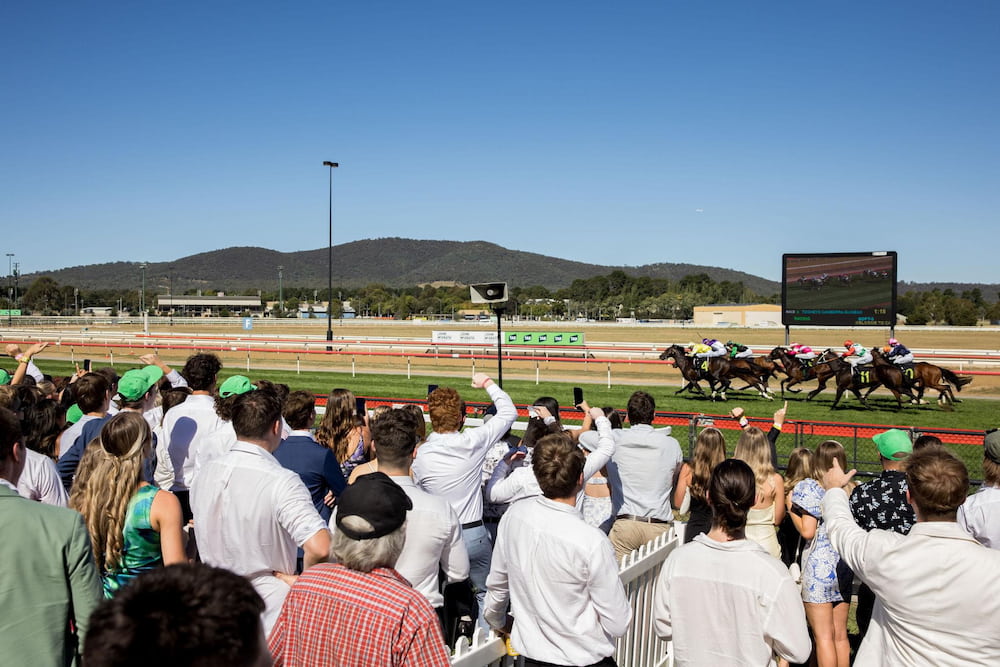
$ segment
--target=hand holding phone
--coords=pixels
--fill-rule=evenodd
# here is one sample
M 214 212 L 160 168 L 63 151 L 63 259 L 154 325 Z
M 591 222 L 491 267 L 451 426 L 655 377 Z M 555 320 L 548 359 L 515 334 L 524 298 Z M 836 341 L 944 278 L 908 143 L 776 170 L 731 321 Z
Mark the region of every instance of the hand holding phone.
M 583 391 L 581 387 L 573 387 L 573 405 L 578 406 L 584 402 Z

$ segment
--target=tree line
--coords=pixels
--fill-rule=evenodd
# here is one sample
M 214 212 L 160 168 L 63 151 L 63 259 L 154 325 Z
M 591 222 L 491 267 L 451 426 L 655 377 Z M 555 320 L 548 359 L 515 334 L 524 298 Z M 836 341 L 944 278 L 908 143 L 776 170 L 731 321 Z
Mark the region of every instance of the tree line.
M 694 306 L 727 303 L 780 303 L 780 294 L 762 295 L 747 289 L 742 282 L 716 281 L 703 273 L 691 274 L 679 280 L 631 276 L 617 269 L 609 274 L 574 280 L 568 287 L 552 290 L 542 286 L 510 287 L 510 301 L 504 304 L 505 314 L 535 319 L 577 319 L 612 320 L 619 318 L 683 320 L 692 318 Z M 339 317 L 341 302 L 348 302 L 358 316 L 404 319 L 412 317 L 456 316 L 462 310 L 485 310 L 486 306 L 471 303 L 468 286 L 430 286 L 391 287 L 383 284 L 373 284 L 358 288 L 334 287 L 332 313 Z M 971 326 L 982 320 L 1000 320 L 1000 301 L 989 302 L 978 288 L 957 294 L 951 289 L 926 291 L 911 291 L 898 297 L 898 312 L 906 317 L 909 324 L 941 324 Z M 111 307 L 116 313 L 120 303 L 122 311 L 137 314 L 140 308 L 140 290 L 90 290 L 59 284 L 49 276 L 41 276 L 33 281 L 17 302 L 23 312 L 47 315 L 72 315 L 89 306 Z M 326 301 L 326 288 L 288 286 L 282 289 L 282 302 L 275 307 L 275 315 L 296 315 L 301 303 L 306 308 Z M 245 290 L 240 295 L 260 296 L 264 303 L 279 300 L 277 291 Z M 156 291 L 146 290 L 145 303 L 150 314 L 156 315 Z M 10 307 L 11 300 L 9 292 L 0 302 L 4 308 Z M 197 290 L 187 289 L 182 294 L 195 296 Z

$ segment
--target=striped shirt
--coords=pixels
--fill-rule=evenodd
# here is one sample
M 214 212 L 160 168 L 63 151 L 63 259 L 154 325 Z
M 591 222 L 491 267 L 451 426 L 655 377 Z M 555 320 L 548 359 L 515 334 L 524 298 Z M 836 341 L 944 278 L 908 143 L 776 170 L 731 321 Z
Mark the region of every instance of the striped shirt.
M 418 667 L 449 666 L 450 661 L 436 613 L 424 596 L 413 588 L 394 569 L 378 568 L 369 573 L 353 570 L 339 564 L 320 564 L 304 572 L 292 587 L 270 636 L 269 645 L 276 667 L 302 665 L 333 665 L 367 667 L 404 665 Z

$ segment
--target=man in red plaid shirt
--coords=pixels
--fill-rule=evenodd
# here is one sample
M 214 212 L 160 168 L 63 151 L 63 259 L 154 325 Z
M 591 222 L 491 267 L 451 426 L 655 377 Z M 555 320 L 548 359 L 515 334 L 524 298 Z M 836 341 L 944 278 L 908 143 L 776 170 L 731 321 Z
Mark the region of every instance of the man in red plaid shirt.
M 338 562 L 318 565 L 306 570 L 292 586 L 268 640 L 275 666 L 335 665 L 436 667 L 450 665 L 450 656 L 445 644 L 437 615 L 425 597 L 393 569 L 404 545 L 406 513 L 413 505 L 404 491 L 381 471 L 361 476 L 341 494 L 337 501 L 336 531 L 332 541 L 332 553 Z

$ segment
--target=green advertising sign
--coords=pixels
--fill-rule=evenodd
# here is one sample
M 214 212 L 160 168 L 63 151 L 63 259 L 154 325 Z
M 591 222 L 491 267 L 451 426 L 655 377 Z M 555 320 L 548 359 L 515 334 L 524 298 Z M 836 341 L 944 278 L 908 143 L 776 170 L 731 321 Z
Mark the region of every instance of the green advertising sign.
M 12 310 L 4 309 L 0 309 L 0 316 L 8 317 L 11 316 L 21 316 L 23 312 L 19 309 Z
M 584 332 L 544 331 L 509 331 L 504 333 L 504 345 L 525 345 L 538 347 L 553 346 L 585 346 Z

